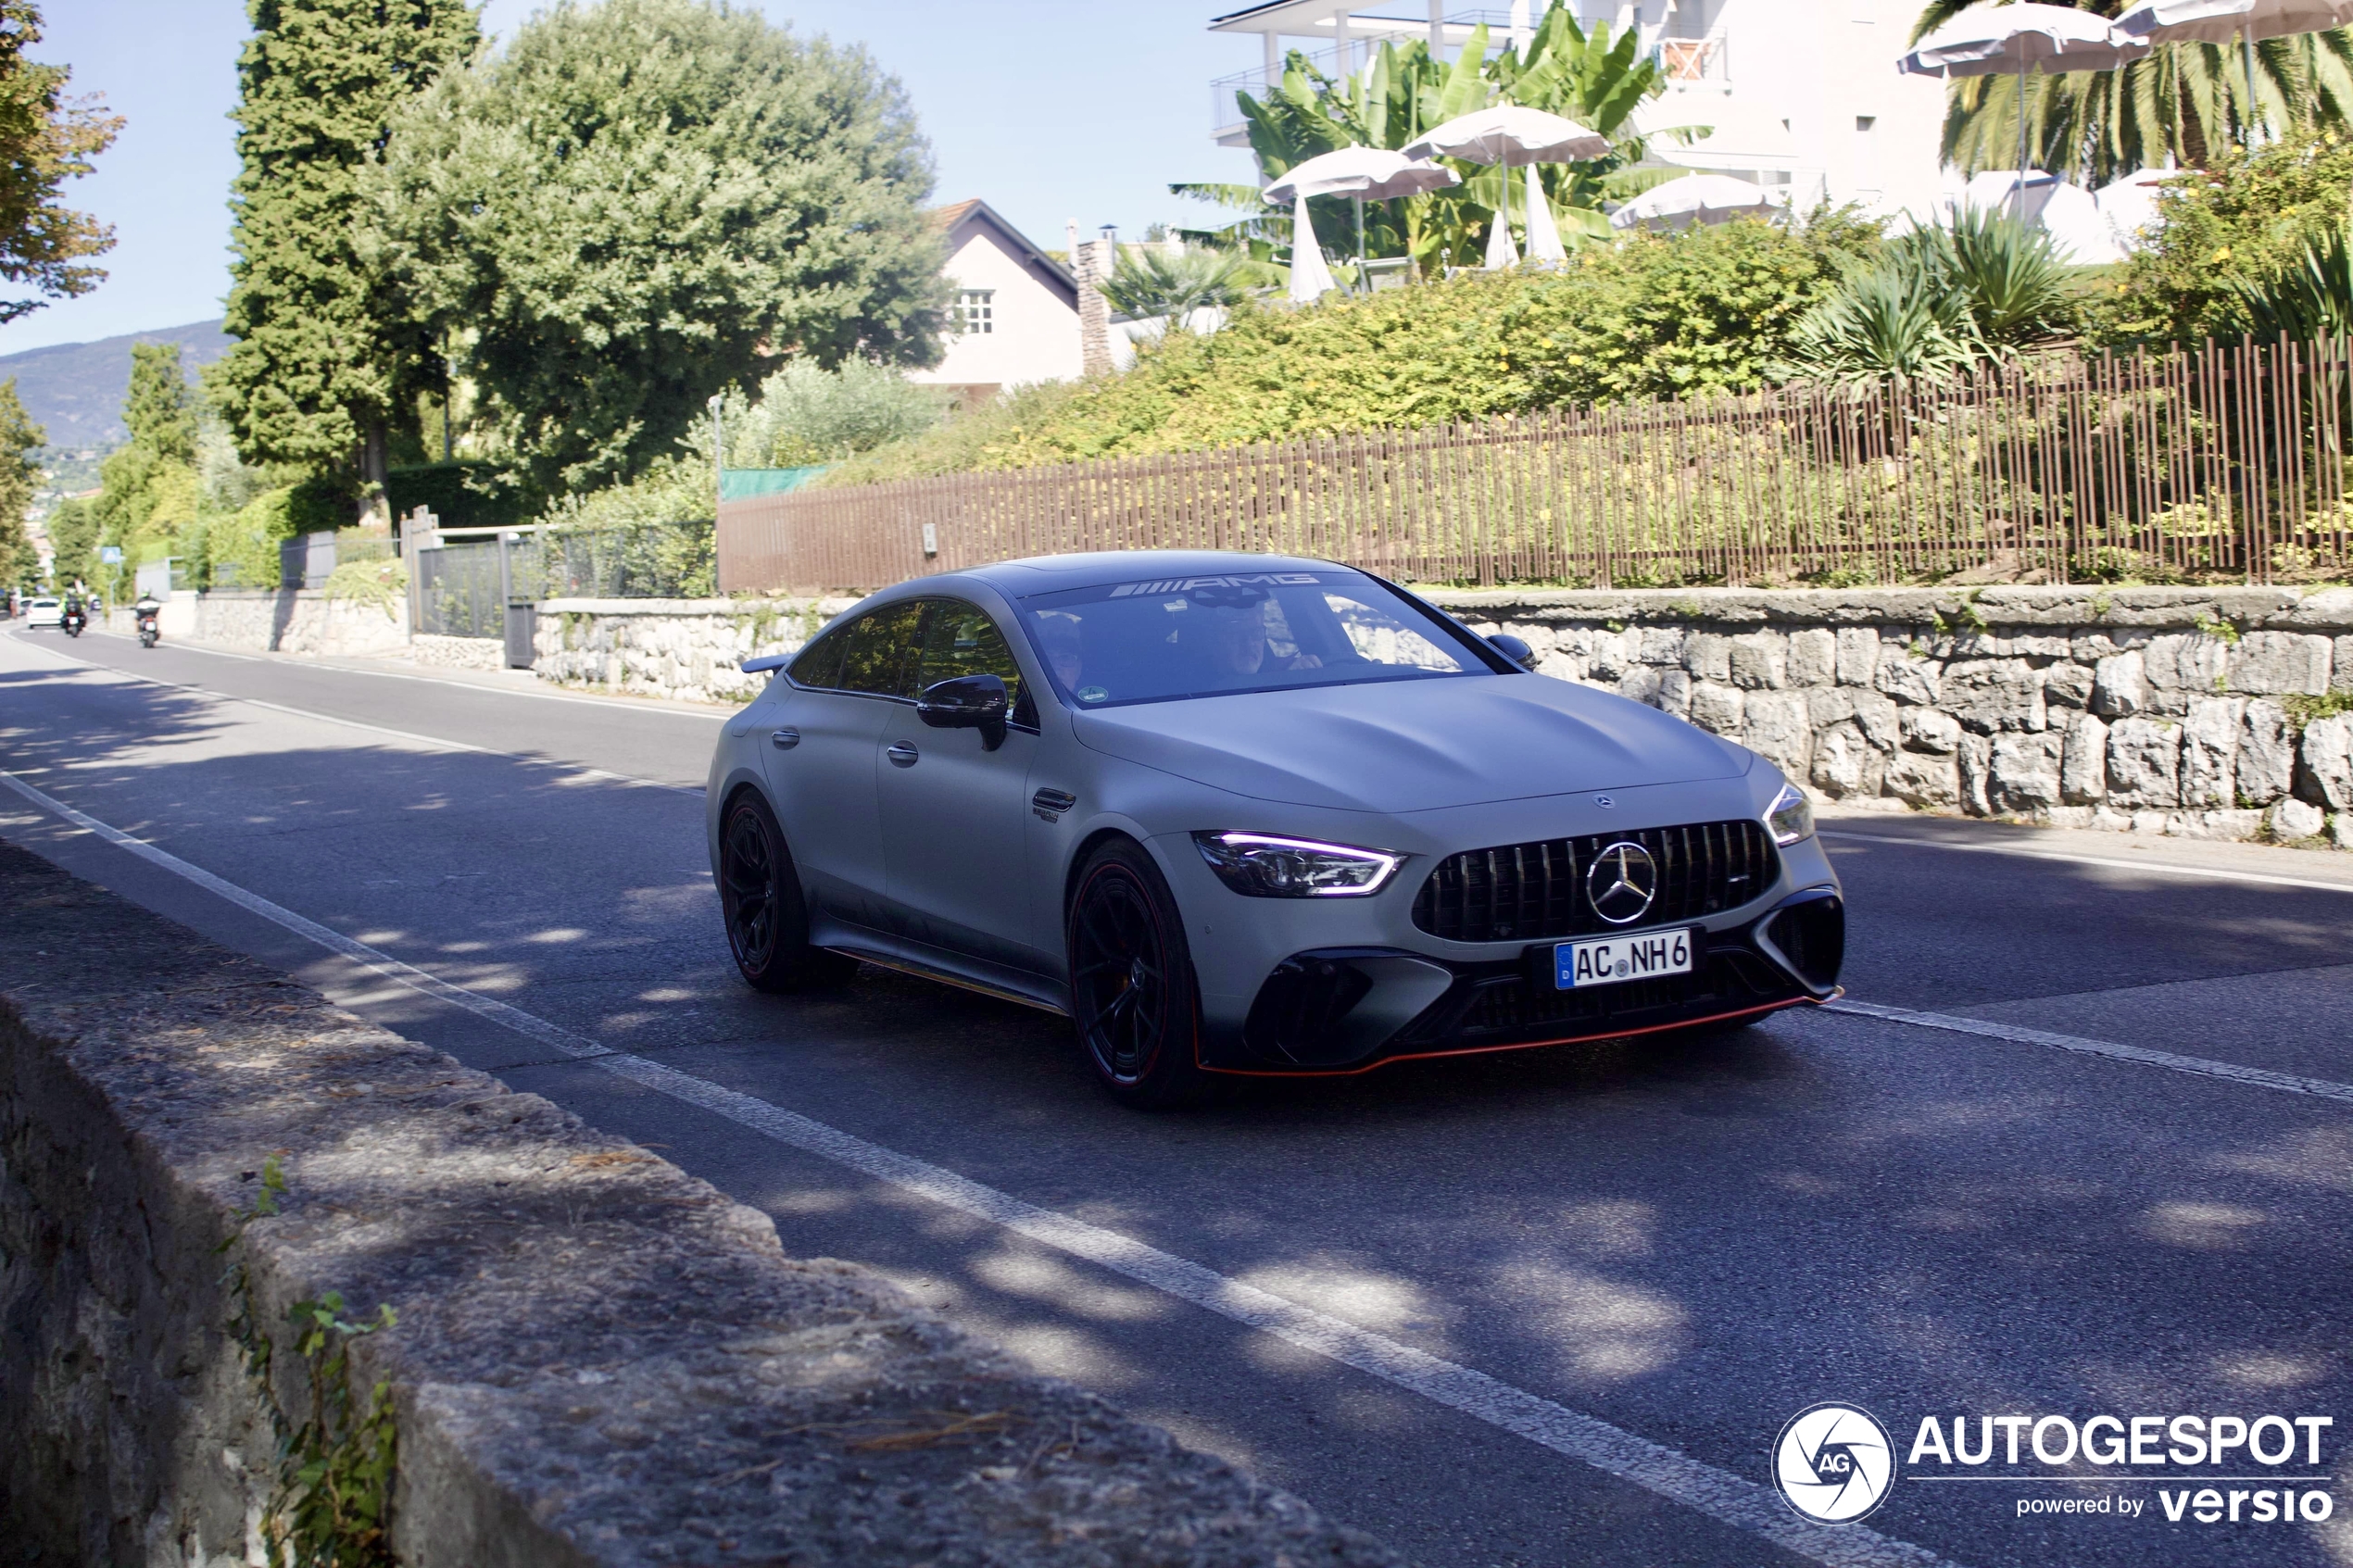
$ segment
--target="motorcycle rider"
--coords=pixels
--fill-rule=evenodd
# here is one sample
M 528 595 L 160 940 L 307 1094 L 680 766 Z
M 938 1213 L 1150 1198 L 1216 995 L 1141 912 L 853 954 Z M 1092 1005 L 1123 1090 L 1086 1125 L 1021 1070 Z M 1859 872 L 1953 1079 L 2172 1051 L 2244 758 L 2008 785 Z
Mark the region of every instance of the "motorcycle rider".
M 69 635 L 77 637 L 87 622 L 88 611 L 81 584 L 77 582 L 65 595 L 60 625 Z
M 138 636 L 142 646 L 152 647 L 159 635 L 158 619 L 161 604 L 149 590 L 142 590 L 132 608 Z

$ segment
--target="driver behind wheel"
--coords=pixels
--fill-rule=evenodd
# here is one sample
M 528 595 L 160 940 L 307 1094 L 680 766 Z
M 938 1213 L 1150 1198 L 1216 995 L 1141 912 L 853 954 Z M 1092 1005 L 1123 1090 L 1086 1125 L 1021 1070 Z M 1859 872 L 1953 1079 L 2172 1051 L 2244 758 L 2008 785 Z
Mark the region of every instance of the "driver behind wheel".
M 1202 613 L 1207 659 L 1212 670 L 1221 676 L 1252 676 L 1267 671 L 1299 671 L 1323 667 L 1321 658 L 1297 649 L 1288 655 L 1270 646 L 1268 616 L 1272 597 L 1259 590 L 1196 590 L 1192 596 L 1196 609 Z

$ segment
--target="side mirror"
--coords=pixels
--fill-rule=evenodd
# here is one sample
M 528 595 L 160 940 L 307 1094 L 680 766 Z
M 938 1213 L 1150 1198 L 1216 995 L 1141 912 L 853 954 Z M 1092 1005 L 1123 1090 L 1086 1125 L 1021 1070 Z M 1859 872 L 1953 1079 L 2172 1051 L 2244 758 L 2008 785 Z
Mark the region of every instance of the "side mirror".
M 1486 639 L 1495 649 L 1524 670 L 1532 669 L 1533 649 L 1524 640 L 1509 633 L 1498 633 Z
M 1003 743 L 1011 703 L 1008 688 L 1001 677 L 986 673 L 951 679 L 933 684 L 922 692 L 917 704 L 917 715 L 925 725 L 935 728 L 974 728 L 980 731 L 986 750 L 994 750 Z

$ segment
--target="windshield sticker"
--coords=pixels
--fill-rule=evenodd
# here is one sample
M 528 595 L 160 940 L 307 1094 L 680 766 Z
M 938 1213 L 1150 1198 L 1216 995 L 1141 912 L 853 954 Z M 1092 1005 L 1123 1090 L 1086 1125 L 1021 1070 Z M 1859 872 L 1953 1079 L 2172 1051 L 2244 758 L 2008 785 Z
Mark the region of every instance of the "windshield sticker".
M 1078 689 L 1075 695 L 1082 702 L 1091 704 L 1098 703 L 1107 700 L 1110 695 L 1107 689 L 1099 685 L 1088 685 Z
M 1114 598 L 1140 595 L 1186 592 L 1197 588 L 1237 587 L 1258 584 L 1281 585 L 1313 585 L 1321 581 L 1316 573 L 1290 572 L 1210 576 L 1159 580 L 1122 584 L 1112 589 L 1107 596 Z

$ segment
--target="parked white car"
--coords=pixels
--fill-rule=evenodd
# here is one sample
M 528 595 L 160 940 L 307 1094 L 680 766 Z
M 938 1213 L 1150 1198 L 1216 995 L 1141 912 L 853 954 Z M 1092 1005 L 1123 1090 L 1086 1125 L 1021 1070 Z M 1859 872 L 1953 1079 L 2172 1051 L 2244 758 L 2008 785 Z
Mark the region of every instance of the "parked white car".
M 56 628 L 62 626 L 64 612 L 62 600 L 55 596 L 43 596 L 29 600 L 26 605 L 26 617 L 30 627 L 45 627 Z

